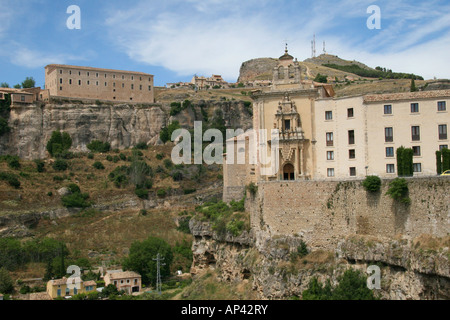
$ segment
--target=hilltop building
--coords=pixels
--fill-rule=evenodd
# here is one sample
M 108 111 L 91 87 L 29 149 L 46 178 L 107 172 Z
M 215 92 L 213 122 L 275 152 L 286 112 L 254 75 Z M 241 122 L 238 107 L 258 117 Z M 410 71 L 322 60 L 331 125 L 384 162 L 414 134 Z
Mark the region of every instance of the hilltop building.
M 45 67 L 45 88 L 50 92 L 48 96 L 112 101 L 138 103 L 154 103 L 154 76 L 146 73 L 76 66 L 52 64 Z
M 450 90 L 440 90 L 405 93 L 362 95 L 350 97 L 337 98 L 331 85 L 301 80 L 300 64 L 288 53 L 287 47 L 284 55 L 280 57 L 278 66 L 273 69 L 272 87 L 252 91 L 253 107 L 253 123 L 254 135 L 247 133 L 234 138 L 234 158 L 240 152 L 250 152 L 253 143 L 260 147 L 267 146 L 267 152 L 256 152 L 253 158 L 246 155 L 246 159 L 256 159 L 253 163 L 246 160 L 245 164 L 232 161 L 228 145 L 228 154 L 224 154 L 224 201 L 241 199 L 245 190 L 245 186 L 252 182 L 267 181 L 360 179 L 368 175 L 375 175 L 388 178 L 397 176 L 396 161 L 396 149 L 402 146 L 414 149 L 414 176 L 429 176 L 436 175 L 436 162 L 435 151 L 449 147 L 448 127 L 450 118 L 447 106 L 450 100 Z M 277 145 L 271 136 L 270 129 L 277 129 L 279 133 Z M 261 131 L 268 133 L 262 137 Z
M 222 77 L 221 75 L 211 75 L 213 76 L 207 78 L 203 76 L 200 76 L 194 75 L 191 81 L 191 85 L 192 84 L 200 90 L 209 88 L 213 88 L 217 86 L 224 87 L 228 87 L 229 85 Z

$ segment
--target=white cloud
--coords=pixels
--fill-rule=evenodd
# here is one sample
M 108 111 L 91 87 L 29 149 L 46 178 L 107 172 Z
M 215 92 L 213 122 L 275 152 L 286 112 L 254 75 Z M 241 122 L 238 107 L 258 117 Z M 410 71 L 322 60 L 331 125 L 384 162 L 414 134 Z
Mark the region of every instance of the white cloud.
M 317 51 L 320 55 L 322 42 L 325 39 L 332 52 L 348 59 L 355 59 L 372 66 L 382 65 L 395 71 L 416 73 L 428 77 L 449 77 L 445 67 L 448 63 L 444 53 L 450 51 L 450 46 L 445 37 L 450 25 L 448 11 L 432 8 L 427 10 L 427 4 L 421 2 L 416 6 L 403 2 L 382 2 L 382 30 L 375 36 L 369 38 L 360 30 L 365 28 L 366 8 L 375 1 L 365 0 L 355 5 L 353 1 L 347 0 L 340 2 L 338 7 L 331 1 L 325 1 L 309 3 L 307 9 L 292 2 L 290 7 L 280 8 L 270 1 L 259 2 L 251 1 L 241 2 L 233 0 L 226 2 L 215 0 L 210 1 L 188 0 L 187 2 L 175 1 L 149 6 L 148 1 L 140 1 L 137 6 L 124 11 L 112 12 L 106 22 L 111 40 L 116 41 L 132 60 L 150 65 L 161 66 L 177 73 L 179 76 L 221 74 L 229 81 L 237 80 L 240 64 L 249 59 L 261 57 L 278 57 L 283 53 L 284 39 L 288 40 L 290 53 L 302 60 L 310 57 L 312 34 L 317 33 Z M 361 25 L 352 33 L 342 33 L 340 28 L 346 23 L 347 19 L 360 19 Z

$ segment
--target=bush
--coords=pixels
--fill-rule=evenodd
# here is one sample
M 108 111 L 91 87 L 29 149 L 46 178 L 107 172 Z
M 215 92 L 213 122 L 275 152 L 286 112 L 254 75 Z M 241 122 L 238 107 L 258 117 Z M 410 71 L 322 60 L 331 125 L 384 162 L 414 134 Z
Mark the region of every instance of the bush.
M 57 159 L 53 164 L 52 166 L 54 170 L 59 171 L 64 171 L 68 169 L 68 164 L 66 160 L 62 159 Z
M 91 204 L 86 200 L 90 197 L 87 193 L 83 193 L 77 192 L 70 195 L 65 196 L 62 198 L 62 202 L 65 207 L 70 208 L 86 208 L 91 206 Z
M 11 173 L 1 172 L 0 173 L 0 180 L 5 181 L 11 186 L 17 189 L 19 189 L 21 184 L 19 180 L 17 175 Z
M 89 159 L 94 159 L 94 154 L 90 153 L 89 152 L 87 156 L 88 158 Z
M 178 171 L 174 171 L 176 172 L 173 172 L 171 176 L 172 176 L 173 181 L 181 181 L 183 180 L 183 176 L 182 172 Z
M 135 148 L 140 150 L 144 150 L 148 149 L 148 147 L 146 143 L 145 142 L 142 142 L 138 143 L 135 147 Z
M 45 162 L 41 160 L 40 161 L 39 159 L 34 161 L 36 165 L 36 168 L 37 172 L 41 173 L 45 171 Z
M 94 163 L 93 166 L 95 168 L 99 170 L 101 170 L 105 169 L 104 165 L 100 162 L 98 161 Z
M 8 125 L 8 121 L 2 117 L 0 117 L 0 136 L 10 131 L 10 129 Z
M 107 142 L 103 142 L 98 140 L 93 140 L 89 145 L 88 143 L 87 147 L 91 152 L 96 153 L 105 153 L 110 151 L 111 149 L 111 145 Z
M 127 158 L 125 154 L 121 153 L 119 155 L 120 160 L 125 161 L 126 161 Z
M 109 154 L 106 158 L 106 160 L 112 162 L 113 161 L 113 157 L 110 155 Z
M 144 199 L 148 199 L 148 193 L 149 193 L 147 189 L 140 188 L 136 188 L 135 191 L 135 193 L 139 198 Z
M 381 179 L 377 176 L 367 176 L 363 182 L 362 183 L 363 187 L 368 191 L 371 192 L 377 192 L 380 190 L 381 186 Z
M 158 160 L 162 160 L 165 156 L 164 154 L 160 153 L 159 152 L 156 156 L 157 161 Z
M 411 201 L 408 196 L 408 185 L 407 181 L 403 178 L 397 178 L 389 184 L 389 188 L 386 194 L 386 195 L 390 195 L 393 200 L 399 201 L 408 205 Z
M 166 190 L 164 189 L 159 189 L 157 192 L 157 196 L 161 198 L 165 197 L 167 194 Z
M 18 156 L 9 156 L 7 159 L 7 163 L 10 168 L 15 169 L 20 169 L 21 166 L 20 161 Z
M 60 131 L 53 131 L 50 139 L 47 144 L 46 148 L 49 153 L 52 157 L 59 157 L 62 153 L 66 152 L 71 148 L 72 144 L 72 140 L 69 134 L 65 132 L 61 133 Z
M 69 184 L 67 188 L 73 193 L 81 192 L 80 187 L 76 184 Z
M 173 162 L 169 159 L 165 159 L 163 162 L 163 163 L 165 167 L 166 168 L 168 169 L 172 167 L 173 166 Z

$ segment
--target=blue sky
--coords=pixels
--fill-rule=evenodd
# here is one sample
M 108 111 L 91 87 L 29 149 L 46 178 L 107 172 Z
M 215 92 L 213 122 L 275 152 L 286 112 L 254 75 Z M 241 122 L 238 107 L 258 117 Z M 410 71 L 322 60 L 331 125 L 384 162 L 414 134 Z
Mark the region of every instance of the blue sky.
M 0 82 L 7 82 L 12 86 L 23 81 L 28 76 L 35 77 L 38 86 L 43 86 L 45 81 L 44 68 L 46 64 L 57 63 L 145 72 L 155 75 L 155 85 L 162 86 L 169 82 L 189 81 L 194 74 L 207 76 L 220 73 L 227 81 L 236 82 L 242 62 L 253 58 L 282 56 L 284 49 L 284 42 L 288 41 L 290 54 L 302 61 L 311 56 L 311 41 L 314 33 L 317 41 L 317 54 L 322 54 L 322 44 L 325 40 L 327 52 L 349 60 L 358 60 L 372 67 L 381 66 L 400 72 L 416 73 L 428 79 L 436 78 L 450 78 L 450 2 L 446 0 L 416 1 L 322 0 L 311 1 L 295 0 L 167 0 L 161 1 L 145 0 L 118 1 L 114 0 L 0 0 Z M 70 15 L 66 11 L 71 4 L 81 8 L 81 30 L 69 30 L 65 24 Z M 371 14 L 366 11 L 370 5 L 377 5 L 381 11 L 381 29 L 369 29 L 366 23 Z

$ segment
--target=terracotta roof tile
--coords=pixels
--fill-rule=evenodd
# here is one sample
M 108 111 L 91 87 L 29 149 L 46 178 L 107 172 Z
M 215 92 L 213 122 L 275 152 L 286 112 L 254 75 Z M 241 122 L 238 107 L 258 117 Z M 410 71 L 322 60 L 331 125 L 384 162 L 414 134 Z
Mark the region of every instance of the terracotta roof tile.
M 366 103 L 382 101 L 394 101 L 405 100 L 426 99 L 439 98 L 441 97 L 450 98 L 450 90 L 449 89 L 445 90 L 432 90 L 428 91 L 410 92 L 399 93 L 379 94 L 364 95 L 364 102 Z

